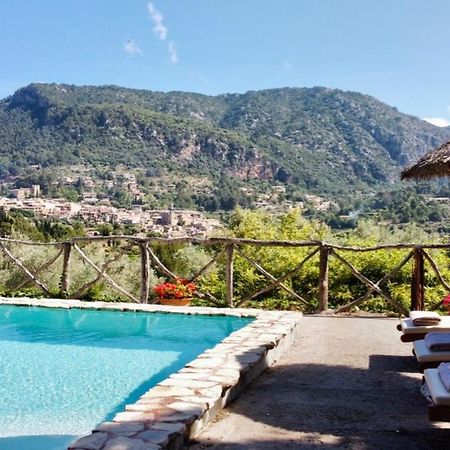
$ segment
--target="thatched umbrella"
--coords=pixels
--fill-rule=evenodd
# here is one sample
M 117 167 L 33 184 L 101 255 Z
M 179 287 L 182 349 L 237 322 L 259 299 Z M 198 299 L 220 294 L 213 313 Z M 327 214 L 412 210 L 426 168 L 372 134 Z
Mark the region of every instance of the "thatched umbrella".
M 414 165 L 401 172 L 401 180 L 413 178 L 420 179 L 424 179 L 437 177 L 450 176 L 450 141 L 441 146 L 428 152 Z

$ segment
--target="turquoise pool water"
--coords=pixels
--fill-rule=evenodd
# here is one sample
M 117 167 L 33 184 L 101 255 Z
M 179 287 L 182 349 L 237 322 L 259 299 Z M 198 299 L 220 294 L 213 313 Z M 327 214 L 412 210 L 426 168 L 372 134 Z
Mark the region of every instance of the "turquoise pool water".
M 146 390 L 182 367 L 206 349 L 212 347 L 233 331 L 243 327 L 253 319 L 244 318 L 153 313 L 141 313 L 72 309 L 68 310 L 30 307 L 2 306 L 0 308 L 0 450 L 62 450 L 77 437 L 89 433 L 97 423 L 110 419 L 128 403 L 136 401 Z

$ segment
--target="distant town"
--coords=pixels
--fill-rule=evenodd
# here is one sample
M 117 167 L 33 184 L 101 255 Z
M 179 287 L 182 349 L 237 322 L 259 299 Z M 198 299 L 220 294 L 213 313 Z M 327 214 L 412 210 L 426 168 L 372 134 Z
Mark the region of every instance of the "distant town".
M 195 210 L 171 207 L 167 208 L 151 208 L 147 202 L 149 191 L 142 186 L 134 172 L 122 168 L 108 173 L 107 177 L 101 178 L 92 175 L 91 170 L 80 166 L 63 167 L 54 180 L 52 189 L 47 188 L 46 196 L 41 184 L 28 184 L 29 187 L 16 187 L 24 184 L 20 177 L 12 177 L 1 182 L 0 207 L 6 212 L 16 209 L 33 213 L 36 217 L 51 218 L 56 220 L 81 221 L 94 229 L 99 224 L 114 224 L 134 226 L 138 233 L 168 237 L 207 237 L 223 227 L 217 218 L 208 217 L 203 213 Z M 275 213 L 284 211 L 294 207 L 302 209 L 304 202 L 294 202 L 284 199 L 285 189 L 282 185 L 273 185 L 269 193 L 257 195 L 251 207 L 269 210 Z M 305 199 L 318 211 L 325 211 L 337 205 L 318 196 L 305 195 Z M 127 206 L 117 206 L 111 193 L 119 190 L 131 199 Z M 168 182 L 163 182 L 158 186 L 153 186 L 153 192 L 164 189 L 168 193 L 175 188 L 175 184 Z M 54 194 L 59 192 L 67 194 L 69 190 L 77 200 L 71 200 Z M 243 188 L 244 195 L 253 195 L 247 188 Z M 40 166 L 30 168 L 40 174 Z M 191 187 L 194 191 L 199 188 L 193 182 Z M 49 189 L 53 195 L 48 195 Z
M 136 225 L 141 233 L 152 233 L 161 235 L 165 237 L 179 237 L 184 236 L 205 237 L 221 226 L 219 220 L 206 218 L 202 213 L 196 211 L 182 210 L 171 208 L 164 210 L 145 210 L 140 206 L 135 206 L 131 209 L 119 208 L 104 204 L 97 204 L 97 199 L 92 195 L 87 195 L 82 202 L 72 202 L 62 199 L 47 199 L 39 197 L 40 185 L 34 185 L 30 188 L 15 189 L 16 197 L 11 198 L 5 197 L 0 197 L 0 207 L 7 211 L 18 209 L 32 212 L 37 216 L 67 220 L 81 220 L 87 223 L 95 224 L 116 223 L 123 225 Z

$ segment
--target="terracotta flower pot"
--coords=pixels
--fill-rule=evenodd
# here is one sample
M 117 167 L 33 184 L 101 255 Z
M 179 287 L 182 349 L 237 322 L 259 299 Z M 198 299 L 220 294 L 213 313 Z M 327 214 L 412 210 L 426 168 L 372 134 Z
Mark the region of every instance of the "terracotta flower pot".
M 173 306 L 189 306 L 192 300 L 192 298 L 180 298 L 174 299 L 160 298 L 158 302 L 162 305 Z

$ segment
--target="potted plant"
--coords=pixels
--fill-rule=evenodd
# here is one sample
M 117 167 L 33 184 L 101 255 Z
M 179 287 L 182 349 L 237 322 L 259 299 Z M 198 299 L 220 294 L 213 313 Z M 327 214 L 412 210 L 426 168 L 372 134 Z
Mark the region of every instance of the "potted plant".
M 164 305 L 183 306 L 189 305 L 196 290 L 196 285 L 189 280 L 177 277 L 172 281 L 166 281 L 154 286 L 153 289 L 159 299 L 159 303 Z

